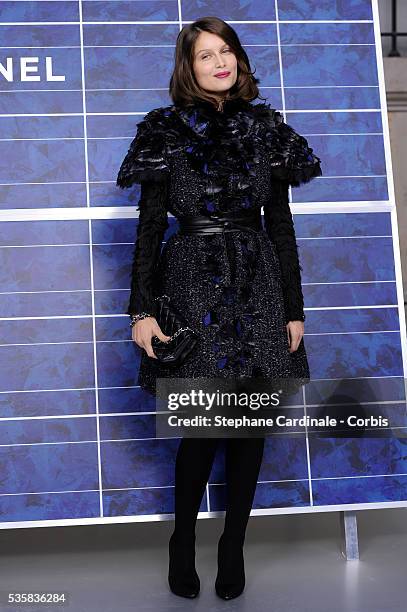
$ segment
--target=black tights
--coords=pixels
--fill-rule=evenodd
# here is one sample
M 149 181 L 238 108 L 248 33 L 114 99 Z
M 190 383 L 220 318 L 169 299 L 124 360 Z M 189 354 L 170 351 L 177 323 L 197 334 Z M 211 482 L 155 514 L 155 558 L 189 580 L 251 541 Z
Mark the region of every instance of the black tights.
M 257 480 L 262 461 L 265 439 L 261 438 L 226 438 L 225 465 L 227 496 L 226 513 L 224 529 L 224 534 L 243 545 L 248 521 L 256 488 Z M 180 538 L 194 536 L 197 517 L 202 499 L 211 471 L 219 439 L 215 438 L 182 438 L 178 448 L 175 469 L 175 531 Z

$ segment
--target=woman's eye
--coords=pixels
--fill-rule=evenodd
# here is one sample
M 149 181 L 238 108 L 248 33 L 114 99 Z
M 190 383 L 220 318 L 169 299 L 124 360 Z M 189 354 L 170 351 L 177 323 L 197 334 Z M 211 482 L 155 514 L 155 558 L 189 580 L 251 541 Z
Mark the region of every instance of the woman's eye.
M 210 56 L 207 54 L 203 56 L 201 56 L 201 59 L 204 59 Z M 230 52 L 230 49 L 224 49 L 224 51 L 229 52 Z

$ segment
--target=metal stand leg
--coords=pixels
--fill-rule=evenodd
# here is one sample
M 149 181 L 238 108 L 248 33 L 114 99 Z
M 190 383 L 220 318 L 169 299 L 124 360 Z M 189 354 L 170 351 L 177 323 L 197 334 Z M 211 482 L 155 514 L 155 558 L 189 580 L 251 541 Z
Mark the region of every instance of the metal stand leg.
M 357 520 L 355 511 L 340 511 L 340 523 L 342 542 L 341 554 L 344 556 L 347 561 L 359 560 L 358 534 L 357 531 Z

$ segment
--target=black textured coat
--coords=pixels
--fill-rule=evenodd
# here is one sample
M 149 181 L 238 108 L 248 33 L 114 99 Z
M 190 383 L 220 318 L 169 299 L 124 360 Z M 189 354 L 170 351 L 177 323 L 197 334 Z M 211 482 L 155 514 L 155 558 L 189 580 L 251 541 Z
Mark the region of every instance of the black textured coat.
M 303 338 L 296 352 L 289 353 L 286 322 L 305 319 L 298 251 L 288 197 L 288 185 L 297 186 L 321 174 L 320 162 L 304 138 L 283 121 L 281 114 L 266 104 L 255 105 L 239 100 L 226 101 L 222 112 L 205 102 L 183 107 L 174 105 L 152 109 L 138 125 L 138 130 L 118 173 L 117 185 L 124 188 L 140 182 L 139 221 L 132 273 L 131 295 L 127 313 L 154 312 L 153 298 L 164 293 L 169 295 L 193 328 L 199 332 L 199 343 L 180 368 L 165 367 L 142 351 L 138 385 L 155 395 L 156 377 L 232 377 L 293 378 L 307 382 L 310 374 Z M 265 229 L 261 232 L 239 231 L 204 236 L 172 234 L 161 251 L 162 240 L 168 226 L 168 212 L 178 218 L 184 215 L 207 215 L 249 208 L 263 208 Z

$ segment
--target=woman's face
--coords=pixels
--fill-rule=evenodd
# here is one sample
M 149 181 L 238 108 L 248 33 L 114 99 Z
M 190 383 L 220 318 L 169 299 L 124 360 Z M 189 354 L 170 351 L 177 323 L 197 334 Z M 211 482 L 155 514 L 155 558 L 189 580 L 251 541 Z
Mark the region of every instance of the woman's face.
M 208 32 L 201 32 L 198 37 L 195 43 L 193 68 L 196 79 L 200 87 L 220 100 L 225 97 L 228 91 L 235 83 L 237 79 L 237 60 L 231 48 L 225 43 L 223 39 L 216 35 Z M 222 78 L 216 76 L 218 73 L 228 72 L 229 74 Z

